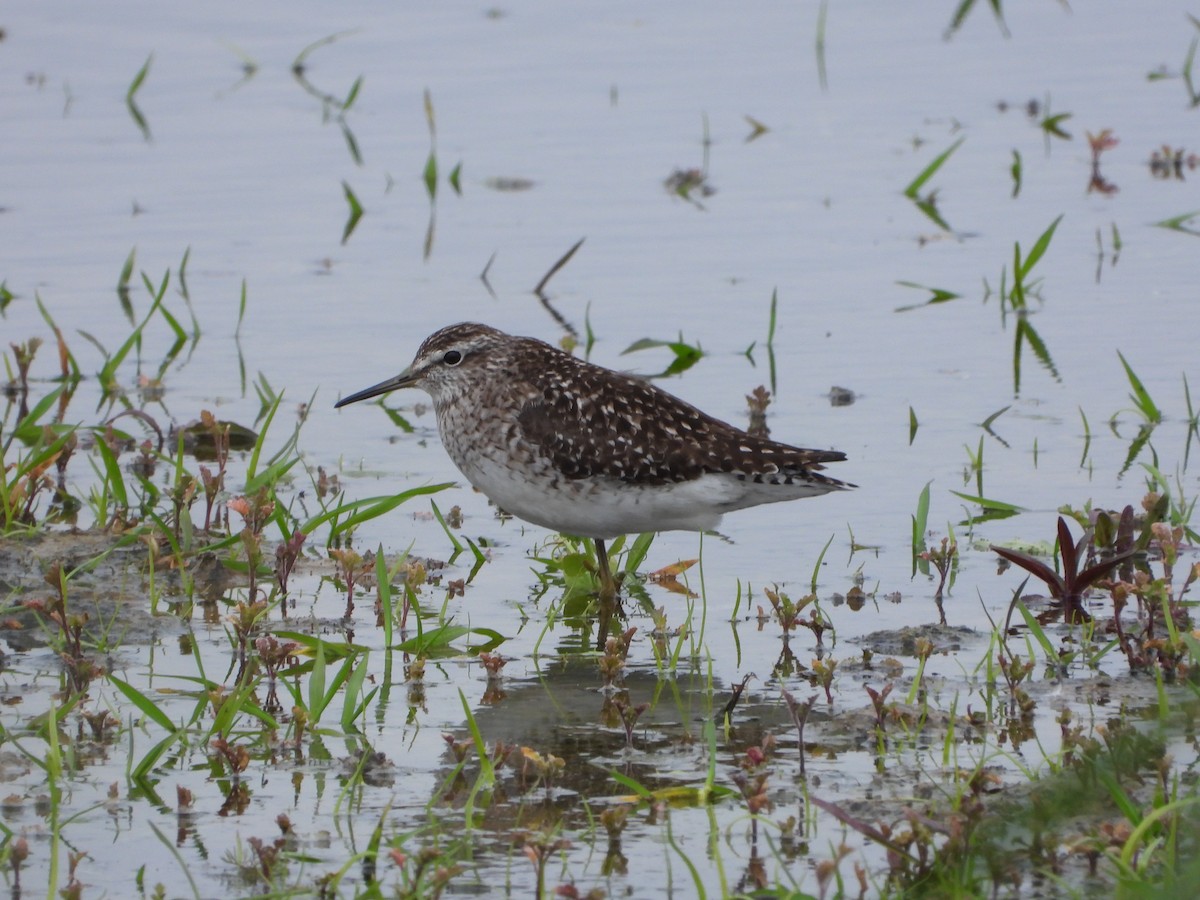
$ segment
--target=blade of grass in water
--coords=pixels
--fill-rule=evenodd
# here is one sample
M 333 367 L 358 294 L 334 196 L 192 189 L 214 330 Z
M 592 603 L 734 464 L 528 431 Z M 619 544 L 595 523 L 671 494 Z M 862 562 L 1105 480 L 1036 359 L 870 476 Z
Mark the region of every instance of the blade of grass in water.
M 897 281 L 900 286 L 929 292 L 931 297 L 923 302 L 897 307 L 894 312 L 905 312 L 923 308 L 929 306 L 942 304 L 960 298 L 960 294 L 946 289 L 931 287 L 908 281 Z
M 821 0 L 818 12 L 816 32 L 815 47 L 819 84 L 822 91 L 828 91 L 828 80 L 826 62 L 825 41 L 828 6 L 828 0 Z
M 168 732 L 172 734 L 176 732 L 177 726 L 151 699 L 123 680 L 111 674 L 108 677 L 108 681 L 140 710 L 142 714 Z
M 960 146 L 965 141 L 965 137 L 961 137 L 935 158 L 907 185 L 903 192 L 908 199 L 916 200 L 920 190 Z
M 346 222 L 341 240 L 342 245 L 346 244 L 363 215 L 363 208 L 349 184 L 343 180 L 342 184 L 344 195 L 350 210 L 348 218 Z
M 239 337 L 244 320 L 247 304 L 248 295 L 247 290 L 247 281 L 243 277 L 241 287 L 237 322 L 235 329 L 235 337 Z
M 1158 423 L 1162 421 L 1161 411 L 1150 396 L 1144 385 L 1120 351 L 1118 350 L 1118 355 L 1131 386 L 1132 392 L 1131 397 L 1136 407 L 1150 423 Z
M 1154 223 L 1155 227 L 1168 229 L 1191 235 L 1200 235 L 1200 231 L 1193 227 L 1188 227 L 1188 223 L 1200 215 L 1200 210 L 1195 210 Z
M 151 133 L 146 120 L 136 102 L 136 94 L 142 86 L 148 74 L 154 54 L 151 54 L 137 73 L 128 88 L 125 99 L 128 110 L 146 141 L 151 141 Z
M 818 556 L 813 568 L 810 584 L 811 591 L 815 594 L 821 565 L 828 549 L 834 539 L 834 535 L 832 534 Z
M 916 576 L 918 555 L 926 549 L 925 536 L 928 525 L 928 517 L 930 502 L 930 489 L 932 482 L 927 482 L 919 496 L 916 513 L 912 517 L 912 576 Z
M 471 829 L 474 825 L 474 810 L 477 795 L 481 792 L 490 793 L 495 782 L 495 771 L 478 724 L 463 691 L 459 688 L 459 697 L 475 748 L 480 770 L 476 780 L 469 793 L 465 803 L 464 816 L 467 828 Z
M 1019 279 L 1023 281 L 1029 273 L 1046 252 L 1057 228 L 1063 217 L 1061 213 L 1037 239 L 1018 272 Z

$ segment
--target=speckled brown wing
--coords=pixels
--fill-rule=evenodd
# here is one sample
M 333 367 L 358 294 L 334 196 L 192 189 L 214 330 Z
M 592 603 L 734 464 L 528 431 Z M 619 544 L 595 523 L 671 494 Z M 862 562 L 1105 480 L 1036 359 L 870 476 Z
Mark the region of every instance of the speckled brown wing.
M 814 473 L 825 463 L 846 459 L 842 452 L 797 448 L 746 434 L 644 381 L 594 366 L 556 350 L 548 361 L 543 347 L 537 349 L 541 363 L 535 380 L 539 393 L 526 402 L 517 417 L 524 438 L 536 447 L 564 477 L 574 479 L 603 476 L 627 482 L 654 485 L 693 480 L 707 473 L 729 473 L 757 481 L 764 479 L 789 484 L 793 479 L 840 483 Z

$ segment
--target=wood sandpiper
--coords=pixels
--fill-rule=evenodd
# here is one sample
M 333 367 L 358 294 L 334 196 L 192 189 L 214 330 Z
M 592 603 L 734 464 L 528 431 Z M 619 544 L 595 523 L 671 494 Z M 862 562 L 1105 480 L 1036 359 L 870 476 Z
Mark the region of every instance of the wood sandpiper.
M 726 512 L 761 504 L 810 497 L 854 486 L 821 474 L 822 464 L 846 459 L 842 452 L 799 448 L 749 434 L 714 418 L 644 380 L 587 363 L 538 339 L 509 335 L 483 324 L 461 323 L 438 330 L 423 342 L 410 366 L 396 376 L 339 400 L 337 408 L 401 388 L 417 387 L 431 395 L 443 446 L 465 478 L 501 509 L 533 524 L 594 541 L 601 589 L 599 645 L 602 649 L 618 590 L 608 562 L 605 541 L 627 533 L 714 529 Z

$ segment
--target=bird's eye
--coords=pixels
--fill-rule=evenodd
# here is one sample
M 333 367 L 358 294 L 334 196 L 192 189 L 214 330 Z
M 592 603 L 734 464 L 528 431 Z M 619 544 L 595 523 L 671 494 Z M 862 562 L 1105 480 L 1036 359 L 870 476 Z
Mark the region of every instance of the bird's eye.
M 448 350 L 443 357 L 443 362 L 449 366 L 456 366 L 463 360 L 463 355 L 460 351 L 454 350 Z

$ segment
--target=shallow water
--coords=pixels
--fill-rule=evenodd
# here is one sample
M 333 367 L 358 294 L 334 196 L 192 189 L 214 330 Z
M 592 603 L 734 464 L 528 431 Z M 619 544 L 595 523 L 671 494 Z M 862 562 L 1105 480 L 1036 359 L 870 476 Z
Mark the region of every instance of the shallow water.
M 732 514 L 715 537 L 661 535 L 642 568 L 703 556 L 687 583 L 702 595 L 677 679 L 656 667 L 643 614 L 628 676 L 634 703 L 659 699 L 628 754 L 620 727 L 596 725 L 605 692 L 578 654 L 580 637 L 531 598 L 543 530 L 496 519 L 482 496 L 460 487 L 435 498 L 464 510 L 463 535 L 488 543 L 489 562 L 447 609 L 459 621 L 505 634 L 504 701 L 484 707 L 485 676 L 467 655 L 429 664 L 418 703 L 361 598 L 353 631 L 382 687 L 366 739 L 396 765 L 390 785 L 339 798 L 343 757 L 359 744 L 324 738 L 330 760 L 256 761 L 250 804 L 219 822 L 206 746 L 186 749 L 151 799 L 124 785 L 125 760 L 162 737 L 151 725 L 104 749 L 69 785 L 72 824 L 87 886 L 121 896 L 148 851 L 146 880 L 185 894 L 184 866 L 206 896 L 240 890 L 222 859 L 236 837 L 267 836 L 285 808 L 320 872 L 341 867 L 389 807 L 389 835 L 421 823 L 448 770 L 441 731 L 466 737 L 461 690 L 486 737 L 557 753 L 565 740 L 575 765 L 692 782 L 703 761 L 704 690 L 710 676 L 719 695 L 753 671 L 746 697 L 794 752 L 779 683 L 807 698 L 808 684 L 773 673 L 780 629 L 750 619 L 770 584 L 802 597 L 827 540 L 817 588 L 834 629 L 822 648 L 849 667 L 865 634 L 936 622 L 932 580 L 911 577 L 911 517 L 927 482 L 934 542 L 953 524 L 963 552 L 946 619 L 981 636 L 928 662 L 947 699 L 977 688 L 976 668 L 1020 578 L 997 574 L 988 542 L 1051 540 L 1058 506 L 1136 507 L 1152 459 L 1188 499 L 1196 494 L 1181 373 L 1194 385 L 1196 236 L 1152 224 L 1200 208 L 1195 176 L 1155 178 L 1148 160 L 1163 144 L 1200 153 L 1183 80 L 1147 75 L 1181 68 L 1195 32 L 1181 3 L 1007 9 L 1008 39 L 981 9 L 948 41 L 942 39 L 954 4 L 832 6 L 825 29 L 826 90 L 818 79 L 816 7 L 766 4 L 730 11 L 687 4 L 523 5 L 511 8 L 207 4 L 200 10 L 128 3 L 25 5 L 0 16 L 0 92 L 9 124 L 0 154 L 0 280 L 16 297 L 3 312 L 5 342 L 48 336 L 35 296 L 62 328 L 86 375 L 103 364 L 82 330 L 111 350 L 130 332 L 113 287 L 134 247 L 133 307 L 142 316 L 150 304 L 137 272 L 156 282 L 172 270 L 166 307 L 187 324 L 177 278 L 182 256 L 201 340 L 166 369 L 164 399 L 143 404 L 159 422 L 187 423 L 205 409 L 250 426 L 261 406 L 251 384 L 260 373 L 288 398 L 271 438 L 282 444 L 299 404 L 313 401 L 299 441 L 305 465 L 337 471 L 350 499 L 457 479 L 419 393 L 391 397 L 416 428 L 405 435 L 374 407 L 331 408 L 337 397 L 396 374 L 426 334 L 453 320 L 477 320 L 556 342 L 565 333 L 530 290 L 574 242 L 587 240 L 547 287 L 554 309 L 579 332 L 594 331 L 593 362 L 648 373 L 666 367 L 666 352 L 620 353 L 643 336 L 699 343 L 706 357 L 665 387 L 720 417 L 745 425 L 746 395 L 762 383 L 774 389 L 768 425 L 779 440 L 846 451 L 834 474 L 860 485 L 859 491 Z M 576 842 L 554 880 L 663 896 L 692 882 L 653 816 L 626 832 L 627 874 L 602 874 L 566 791 L 614 797 L 626 788 L 568 780 L 545 803 L 571 808 L 566 829 Z M 1014 241 L 1026 252 L 1059 215 L 1063 218 L 1035 272 L 1030 316 L 1059 377 L 1023 351 L 1019 393 L 1013 380 L 1014 317 L 1002 318 L 998 289 L 1012 278 Z M 445 560 L 450 545 L 421 498 L 359 528 L 355 546 Z M 188 628 L 167 617 L 161 634 L 122 645 L 105 665 L 146 688 L 197 669 L 177 640 Z M 49 703 L 58 657 L 36 648 L 7 655 L 5 726 Z M 513 804 L 493 806 L 498 847 L 462 880 L 528 893 L 531 866 L 509 850 Z M 293 616 L 332 639 L 342 632 L 340 592 L 319 560 L 302 578 Z M 862 740 L 809 762 L 831 793 L 857 797 L 880 780 Z M 737 882 L 706 849 L 708 809 L 672 810 L 675 836 L 711 891 Z M 1147 448 L 1121 475 L 1139 421 L 1118 349 L 1165 413 Z M 1025 511 L 972 529 L 960 523 L 979 510 L 950 492 L 979 493 L 968 459 L 984 436 L 982 494 Z M 119 375 L 126 387 L 156 371 L 172 337 L 157 317 Z M 148 828 L 175 826 L 171 782 L 205 798 L 178 838 L 182 866 Z M 901 193 L 926 165 L 961 138 L 961 145 L 926 185 L 949 229 L 940 228 Z M 192 621 L 207 678 L 231 681 L 226 631 Z M 302 73 L 314 90 L 342 99 L 363 79 L 344 121 L 362 155 L 356 163 L 336 115 L 292 74 L 303 48 L 336 34 L 308 56 Z M 842 829 L 825 821 L 812 856 L 776 854 L 773 862 L 815 892 L 811 871 Z M 691 204 L 663 187 L 674 170 L 703 167 L 715 192 Z M 1100 167 L 1115 193 L 1091 191 L 1087 131 L 1117 136 Z M 432 203 L 420 178 L 431 149 L 423 93 L 428 90 L 436 122 L 437 193 Z M 874 674 L 839 675 L 839 702 L 859 710 Z M 1070 140 L 1046 137 L 1025 105 L 1065 113 Z M 35 394 L 49 390 L 58 365 L 48 345 L 34 364 Z M 152 54 L 136 103 L 148 126 L 147 139 L 125 105 L 127 87 Z M 963 295 L 946 304 L 898 312 L 929 297 L 904 281 Z M 680 599 L 650 586 L 673 628 L 688 615 Z M 71 414 L 93 425 L 94 378 L 81 388 Z M 14 833 L 39 834 L 43 820 L 28 811 L 4 815 Z M 857 612 L 834 601 L 858 583 L 876 596 Z M 44 843 L 35 846 L 25 884 L 42 883 L 48 863 Z M 773 386 L 766 347 L 772 295 L 778 295 Z M 366 210 L 346 242 L 347 184 Z M 750 741 L 721 737 L 723 776 Z M 821 651 L 804 631 L 791 644 L 805 666 Z M 196 700 L 166 694 L 163 711 L 180 719 Z M 13 780 L 28 803 L 40 791 L 34 770 Z M 107 685 L 95 692 L 126 721 L 132 713 Z M 853 405 L 830 405 L 831 386 L 854 390 Z M 92 468 L 76 463 L 70 477 L 86 493 Z M 528 190 L 496 190 L 496 179 L 528 179 Z M 447 581 L 470 573 L 470 553 L 449 568 Z M 1036 726 L 1048 742 L 1059 732 L 1050 715 Z M 1022 161 L 1021 190 L 1013 197 L 1013 153 Z M 99 865 L 111 844 L 128 865 Z M 720 806 L 721 829 L 747 820 Z M 825 722 L 813 720 L 814 742 L 831 741 Z M 445 179 L 461 161 L 461 196 Z M 725 851 L 749 853 L 737 830 Z M 769 129 L 752 141 L 749 115 Z M 247 309 L 235 343 L 243 282 Z

